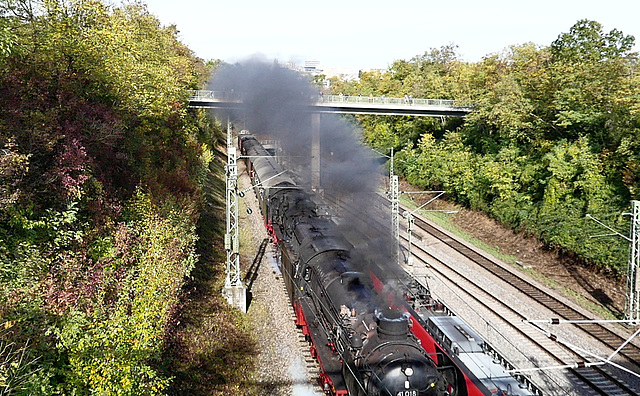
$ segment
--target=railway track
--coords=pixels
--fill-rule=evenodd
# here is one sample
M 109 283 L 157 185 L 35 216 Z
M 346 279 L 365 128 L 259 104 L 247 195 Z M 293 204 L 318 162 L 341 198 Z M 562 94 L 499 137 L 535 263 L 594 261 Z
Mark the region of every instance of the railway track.
M 521 328 L 513 325 L 513 318 L 509 320 L 504 318 L 504 311 L 517 318 L 517 322 L 522 323 L 526 318 L 515 309 L 497 298 L 487 291 L 486 285 L 478 285 L 464 274 L 438 259 L 417 244 L 412 244 L 413 249 L 418 249 L 421 255 L 426 255 L 439 262 L 439 266 L 445 266 L 472 285 L 476 293 L 471 293 L 469 287 L 462 286 L 458 288 L 469 298 L 484 306 L 515 330 L 517 334 L 532 343 L 555 359 L 557 365 L 571 367 L 567 369 L 567 378 L 585 395 L 600 395 L 619 396 L 640 394 L 640 383 L 630 384 L 620 379 L 606 366 L 579 367 L 583 363 L 566 363 L 566 357 L 559 357 L 548 347 L 548 343 L 531 336 Z M 525 279 L 506 269 L 488 257 L 458 241 L 427 222 L 419 216 L 415 216 L 414 226 L 431 235 L 442 243 L 461 254 L 474 264 L 508 284 L 542 305 L 560 318 L 567 320 L 586 320 L 590 318 Z M 627 340 L 600 324 L 579 324 L 580 329 L 613 351 Z M 633 365 L 640 361 L 640 348 L 632 344 L 627 344 L 620 352 L 621 356 Z M 431 270 L 436 272 L 450 284 L 458 283 L 431 265 Z M 575 352 L 571 352 L 577 362 L 584 362 L 585 358 Z M 348 203 L 341 202 L 342 210 L 350 210 Z M 491 301 L 496 308 L 489 307 L 487 301 Z M 377 228 L 387 227 L 382 224 L 376 224 Z
M 554 358 L 558 366 L 577 366 L 567 368 L 573 383 L 584 384 L 582 390 L 584 395 L 631 395 L 631 396 L 640 394 L 640 387 L 634 387 L 617 378 L 615 374 L 604 367 L 580 367 L 578 362 L 568 362 L 557 356 L 557 352 L 553 351 L 548 344 L 529 334 L 520 327 L 513 324 L 516 317 L 518 323 L 526 319 L 518 310 L 491 294 L 484 285 L 479 284 L 445 262 L 432 255 L 420 246 L 413 246 L 420 253 L 415 256 L 424 265 L 429 265 L 431 270 L 441 279 L 452 285 L 456 285 L 458 290 L 465 295 L 467 299 L 471 299 L 482 305 L 496 317 L 500 318 L 504 322 L 500 327 L 507 325 L 517 332 L 519 336 L 531 343 Z M 445 267 L 459 277 L 464 279 L 467 284 L 462 285 L 439 267 Z M 439 265 L 430 265 L 422 257 L 429 256 L 431 264 L 435 261 Z M 583 357 L 574 352 L 576 360 L 582 361 Z M 511 318 L 506 317 L 506 312 Z
M 564 320 L 588 320 L 593 319 L 553 296 L 526 279 L 506 269 L 499 264 L 474 249 L 451 237 L 416 215 L 414 224 L 422 230 L 463 255 L 468 259 L 490 273 L 503 280 L 533 299 L 551 311 Z M 614 351 L 627 340 L 598 322 L 587 324 L 576 324 L 576 326 L 609 348 Z M 640 369 L 637 365 L 640 360 L 640 348 L 633 343 L 629 343 L 619 351 L 619 355 L 636 365 L 636 369 Z

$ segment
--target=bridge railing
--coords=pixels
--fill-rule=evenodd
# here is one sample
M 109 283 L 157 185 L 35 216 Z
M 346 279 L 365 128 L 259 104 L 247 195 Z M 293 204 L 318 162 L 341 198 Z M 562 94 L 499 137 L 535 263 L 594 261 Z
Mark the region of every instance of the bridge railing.
M 415 98 L 410 97 L 396 98 L 398 97 L 347 95 L 319 95 L 318 100 L 318 104 L 344 104 L 375 105 L 410 106 L 428 106 L 454 108 L 469 108 L 468 104 L 463 103 L 455 100 Z M 193 90 L 190 95 L 189 101 L 236 102 L 242 102 L 242 97 L 238 93 L 223 91 Z
M 414 106 L 428 106 L 451 107 L 464 107 L 458 104 L 456 100 L 434 99 L 414 98 L 410 97 L 404 98 L 377 96 L 372 96 L 332 95 L 321 95 L 319 101 L 321 103 L 348 103 L 371 104 L 399 105 Z
M 196 90 L 191 90 L 189 100 L 192 101 L 227 101 L 238 102 L 242 100 L 241 95 L 233 92 L 225 91 Z

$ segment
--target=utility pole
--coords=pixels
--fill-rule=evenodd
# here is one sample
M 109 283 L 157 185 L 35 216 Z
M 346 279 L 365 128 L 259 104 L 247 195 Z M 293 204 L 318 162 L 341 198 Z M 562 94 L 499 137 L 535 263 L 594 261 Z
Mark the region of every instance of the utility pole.
M 226 220 L 225 249 L 227 254 L 225 280 L 225 285 L 223 291 L 223 295 L 230 304 L 238 308 L 243 312 L 246 312 L 246 289 L 242 283 L 240 274 L 239 243 L 238 204 L 237 183 L 238 174 L 237 169 L 237 155 L 236 148 L 233 143 L 231 123 L 228 120 L 227 137 L 227 145 L 228 161 L 225 168 L 226 180 Z
M 394 255 L 397 262 L 399 255 L 399 246 L 400 242 L 399 235 L 399 185 L 398 176 L 394 174 L 394 158 L 393 147 L 391 148 L 390 171 L 390 185 L 389 198 L 391 202 L 392 235 L 394 239 L 395 253 Z
M 429 194 L 433 193 L 438 194 L 421 205 L 415 209 L 411 211 L 405 211 L 402 216 L 407 219 L 408 246 L 408 250 L 407 254 L 406 263 L 410 268 L 413 272 L 413 259 L 411 245 L 412 247 L 412 233 L 414 225 L 415 217 L 414 215 L 424 207 L 437 199 L 445 193 L 445 191 L 418 191 L 414 192 L 404 192 L 404 194 Z M 447 213 L 454 213 L 457 211 L 444 211 Z
M 320 173 L 321 160 L 320 139 L 320 131 L 321 113 L 313 113 L 311 116 L 311 130 L 312 134 L 311 149 L 311 189 L 314 191 L 320 191 L 321 176 Z
M 589 214 L 585 216 L 591 219 L 602 226 L 613 232 L 613 234 L 599 235 L 600 236 L 610 236 L 615 235 L 620 236 L 630 242 L 629 251 L 627 281 L 626 309 L 625 318 L 631 325 L 640 325 L 640 278 L 638 273 L 640 264 L 640 201 L 632 200 L 632 213 L 623 213 L 623 215 L 631 215 L 630 238 L 614 230 Z
M 414 222 L 414 218 L 413 213 L 405 212 L 403 217 L 406 217 L 407 221 L 408 246 L 406 264 L 409 266 L 411 274 L 413 275 L 414 268 L 413 267 L 412 244 L 412 234 Z
M 638 271 L 640 263 L 640 201 L 632 200 L 631 225 L 631 236 L 629 254 L 627 282 L 627 307 L 626 319 L 631 321 L 635 325 L 640 324 L 640 278 L 638 275 Z

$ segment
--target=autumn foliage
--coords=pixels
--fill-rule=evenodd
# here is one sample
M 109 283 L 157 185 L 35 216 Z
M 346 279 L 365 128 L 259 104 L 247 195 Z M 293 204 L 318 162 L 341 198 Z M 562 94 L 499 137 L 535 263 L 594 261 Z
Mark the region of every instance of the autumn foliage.
M 202 199 L 201 183 L 212 157 L 212 130 L 205 116 L 187 108 L 188 90 L 198 88 L 205 73 L 204 65 L 178 40 L 176 28 L 163 26 L 139 3 L 114 7 L 95 0 L 0 1 L 0 394 L 160 394 L 169 386 L 170 378 L 163 373 L 160 358 L 167 324 L 184 281 L 196 262 L 196 224 Z
M 570 254 L 615 276 L 623 277 L 627 267 L 628 243 L 624 238 L 608 236 L 593 238 L 610 232 L 587 216 L 591 215 L 623 234 L 628 234 L 630 201 L 640 199 L 640 84 L 637 53 L 631 52 L 636 39 L 615 29 L 607 32 L 597 21 L 581 20 L 546 47 L 528 43 L 513 46 L 473 63 L 460 60 L 453 45 L 431 50 L 409 60 L 397 60 L 387 71 L 362 73 L 360 81 L 349 83 L 334 81 L 333 90 L 350 94 L 425 97 L 457 100 L 473 107 L 474 111 L 463 120 L 453 119 L 446 120 L 402 117 L 362 117 L 365 141 L 387 154 L 392 146 L 396 153 L 395 170 L 412 183 L 428 190 L 445 190 L 450 198 L 470 208 L 483 211 L 517 231 L 538 237 L 562 253 Z

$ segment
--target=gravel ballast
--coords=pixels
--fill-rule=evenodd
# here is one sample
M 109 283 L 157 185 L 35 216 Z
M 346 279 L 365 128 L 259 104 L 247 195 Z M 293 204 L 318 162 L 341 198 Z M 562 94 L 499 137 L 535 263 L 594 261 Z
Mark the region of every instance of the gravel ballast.
M 252 214 L 240 213 L 240 224 L 243 231 L 242 242 L 250 245 L 250 249 L 241 248 L 248 253 L 246 257 L 241 256 L 242 270 L 250 298 L 247 313 L 258 344 L 257 368 L 254 380 L 261 395 L 274 395 L 312 396 L 321 395 L 316 385 L 317 369 L 308 351 L 308 345 L 294 323 L 295 315 L 287 295 L 282 276 L 276 263 L 274 248 L 265 229 L 255 194 L 250 189 L 243 199 L 246 208 L 251 208 Z M 251 182 L 247 174 L 243 163 L 238 163 L 239 177 L 239 184 L 243 189 L 249 187 Z M 248 269 L 253 270 L 247 274 Z

